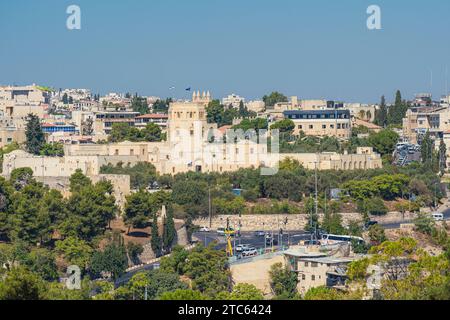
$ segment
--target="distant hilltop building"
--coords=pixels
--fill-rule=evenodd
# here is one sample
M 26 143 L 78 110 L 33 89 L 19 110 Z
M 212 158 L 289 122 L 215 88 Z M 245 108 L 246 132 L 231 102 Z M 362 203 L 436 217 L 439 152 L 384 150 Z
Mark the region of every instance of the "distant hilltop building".
M 261 112 L 265 110 L 265 105 L 264 101 L 258 100 L 254 101 L 249 101 L 246 105 L 249 111 L 250 111 L 257 112 L 255 113 Z
M 91 96 L 91 91 L 88 89 L 65 89 L 60 92 L 59 93 L 59 99 L 63 99 L 62 98 L 65 94 L 69 97 L 73 97 L 71 98 L 75 101 L 79 101 L 84 100 L 91 99 L 92 95 Z
M 413 102 L 413 106 L 418 107 L 428 107 L 432 106 L 433 103 L 432 98 L 432 94 L 428 93 L 420 93 L 415 95 L 415 98 Z
M 32 113 L 43 119 L 49 106 L 51 95 L 50 91 L 46 88 L 34 85 L 22 86 L 0 86 L 0 148 L 13 142 L 21 143 L 25 142 L 25 129 L 27 115 Z
M 208 91 L 207 90 L 206 94 L 204 90 L 202 94 L 200 94 L 200 91 L 196 91 L 198 92 L 194 92 L 192 96 L 192 102 L 206 106 L 212 101 L 212 98 L 210 92 Z
M 222 104 L 226 107 L 232 106 L 234 108 L 239 108 L 241 102 L 245 104 L 245 98 L 240 97 L 240 96 L 233 93 L 234 94 L 229 95 L 226 97 L 222 99 Z

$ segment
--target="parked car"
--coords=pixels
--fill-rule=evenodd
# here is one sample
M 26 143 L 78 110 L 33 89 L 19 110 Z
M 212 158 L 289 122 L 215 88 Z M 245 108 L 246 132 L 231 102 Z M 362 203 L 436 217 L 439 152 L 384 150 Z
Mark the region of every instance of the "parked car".
M 202 232 L 210 232 L 210 229 L 209 228 L 204 226 L 205 227 L 201 227 L 199 231 Z
M 432 212 L 432 216 L 434 220 L 438 222 L 440 221 L 444 221 L 444 216 L 443 214 L 438 212 L 434 212 L 433 214 Z
M 242 251 L 242 256 L 248 257 L 249 256 L 254 256 L 258 254 L 258 253 L 257 249 L 253 247 L 251 247 L 247 248 L 248 249 Z
M 263 231 L 255 231 L 254 235 L 257 237 L 263 237 L 265 236 L 265 232 Z
M 240 244 L 242 245 L 238 245 L 235 247 L 235 251 L 239 253 L 244 251 L 250 248 L 251 248 L 251 246 L 246 244 Z

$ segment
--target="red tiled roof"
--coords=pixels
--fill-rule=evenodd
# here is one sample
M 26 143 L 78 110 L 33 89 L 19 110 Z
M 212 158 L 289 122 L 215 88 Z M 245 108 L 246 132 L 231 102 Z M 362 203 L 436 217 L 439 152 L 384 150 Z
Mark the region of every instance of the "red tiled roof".
M 227 125 L 223 126 L 217 129 L 223 134 L 225 134 L 227 131 L 228 130 L 232 128 L 232 126 L 230 125 Z

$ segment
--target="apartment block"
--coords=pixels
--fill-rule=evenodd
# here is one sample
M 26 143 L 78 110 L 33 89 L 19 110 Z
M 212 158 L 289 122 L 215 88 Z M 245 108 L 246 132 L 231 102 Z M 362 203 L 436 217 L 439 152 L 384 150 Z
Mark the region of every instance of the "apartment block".
M 348 110 L 339 110 L 320 110 L 302 111 L 304 110 L 286 111 L 283 113 L 285 118 L 293 121 L 295 125 L 294 134 L 299 136 L 301 131 L 308 136 L 320 136 L 318 137 L 333 136 L 342 139 L 349 139 L 351 135 L 351 127 L 352 125 L 350 111 Z

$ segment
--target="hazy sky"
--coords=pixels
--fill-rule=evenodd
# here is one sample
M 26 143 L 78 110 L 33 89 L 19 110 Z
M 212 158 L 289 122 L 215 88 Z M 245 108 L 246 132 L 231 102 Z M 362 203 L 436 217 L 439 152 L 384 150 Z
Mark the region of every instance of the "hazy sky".
M 35 83 L 57 87 L 91 88 L 95 92 L 137 92 L 143 95 L 186 97 L 185 87 L 202 90 L 210 90 L 214 97 L 220 98 L 229 93 L 235 93 L 250 99 L 258 98 L 274 89 L 301 98 L 324 98 L 358 102 L 377 102 L 383 93 L 391 101 L 397 88 L 409 99 L 414 93 L 431 91 L 437 100 L 445 91 L 446 65 L 450 71 L 450 1 L 446 0 L 308 0 L 104 0 L 16 0 L 12 1 L 0 0 L 0 84 L 24 84 Z M 382 30 L 369 31 L 366 26 L 366 8 L 372 4 L 380 5 L 382 12 Z M 81 7 L 82 30 L 69 31 L 66 27 L 66 7 L 74 3 Z M 173 85 L 177 89 L 168 91 Z M 431 89 L 431 70 L 433 78 Z

